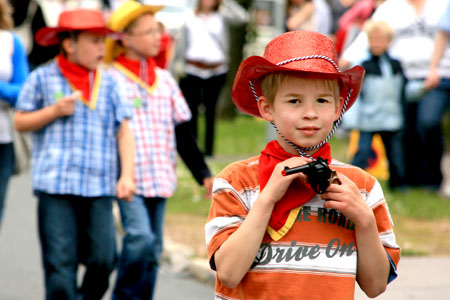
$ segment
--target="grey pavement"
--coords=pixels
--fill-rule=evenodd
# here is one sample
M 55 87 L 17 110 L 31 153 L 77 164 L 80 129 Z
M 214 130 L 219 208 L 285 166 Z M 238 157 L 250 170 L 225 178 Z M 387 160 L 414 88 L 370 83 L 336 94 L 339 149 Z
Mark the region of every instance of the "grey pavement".
M 36 200 L 31 194 L 31 190 L 28 173 L 12 178 L 2 227 L 0 231 L 0 300 L 32 300 L 43 299 L 43 285 L 39 245 L 37 237 L 36 214 Z M 202 300 L 213 299 L 215 274 L 209 268 L 206 260 L 192 258 L 192 250 L 172 242 L 167 236 L 163 262 L 156 291 L 155 300 L 166 300 L 189 299 Z M 387 291 L 376 299 L 384 300 L 410 300 L 414 299 L 429 300 L 450 300 L 450 257 L 402 257 L 399 267 L 399 277 L 389 285 Z M 355 300 L 368 299 L 357 286 L 355 294 Z M 110 299 L 110 290 L 104 298 Z M 115 279 L 113 274 L 111 282 Z
M 43 276 L 41 265 L 40 251 L 38 239 L 36 215 L 36 199 L 32 196 L 29 173 L 11 178 L 2 227 L 0 229 L 0 300 L 37 300 L 44 299 Z M 214 299 L 214 288 L 210 285 L 200 282 L 188 272 L 188 257 L 191 252 L 179 245 L 172 243 L 168 239 L 164 260 L 160 270 L 154 300 L 171 300 L 192 299 L 201 300 Z M 103 299 L 110 299 L 111 291 L 109 290 Z M 115 282 L 115 273 L 111 277 L 111 283 Z M 80 277 L 83 270 L 81 268 Z

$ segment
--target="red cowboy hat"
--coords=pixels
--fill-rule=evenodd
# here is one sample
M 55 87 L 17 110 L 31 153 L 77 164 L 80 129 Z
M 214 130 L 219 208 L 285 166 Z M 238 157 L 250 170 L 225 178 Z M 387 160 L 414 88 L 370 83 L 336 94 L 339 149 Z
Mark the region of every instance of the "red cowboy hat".
M 252 56 L 242 61 L 235 77 L 232 92 L 232 99 L 236 106 L 243 112 L 250 115 L 261 117 L 257 104 L 257 97 L 261 95 L 260 84 L 258 79 L 267 74 L 277 72 L 290 72 L 298 74 L 305 77 L 318 78 L 338 79 L 340 83 L 340 95 L 345 99 L 349 97 L 346 109 L 348 110 L 356 100 L 361 88 L 365 71 L 363 67 L 356 66 L 346 71 L 341 72 L 337 64 L 337 56 L 334 44 L 330 39 L 323 35 L 315 32 L 305 31 L 291 31 L 278 36 L 268 43 L 263 56 Z
M 77 30 L 84 31 L 89 31 L 101 35 L 105 35 L 114 32 L 107 28 L 101 11 L 88 9 L 78 9 L 74 10 L 70 10 L 62 12 L 59 17 L 57 27 L 43 27 L 35 34 L 35 39 L 38 44 L 42 46 L 49 46 L 59 44 L 58 34 L 62 32 L 73 31 Z

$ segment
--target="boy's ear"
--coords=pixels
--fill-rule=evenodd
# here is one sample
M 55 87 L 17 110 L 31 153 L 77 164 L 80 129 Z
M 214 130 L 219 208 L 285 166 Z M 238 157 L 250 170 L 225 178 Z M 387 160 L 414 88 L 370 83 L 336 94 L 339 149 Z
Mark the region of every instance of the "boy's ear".
M 75 43 L 76 43 L 73 39 L 69 38 L 65 38 L 62 42 L 61 45 L 65 52 L 68 54 L 72 55 L 75 51 Z
M 129 40 L 129 36 L 125 33 L 121 36 L 121 39 L 120 37 L 123 46 L 127 48 L 131 47 L 130 46 Z
M 338 102 L 336 106 L 335 119 L 334 121 L 337 121 L 342 111 L 344 105 L 344 101 L 345 102 L 343 97 L 339 97 Z
M 271 122 L 273 121 L 273 110 L 272 106 L 269 102 L 267 98 L 264 96 L 260 96 L 258 99 L 257 103 L 259 110 L 260 113 L 263 118 L 268 121 Z

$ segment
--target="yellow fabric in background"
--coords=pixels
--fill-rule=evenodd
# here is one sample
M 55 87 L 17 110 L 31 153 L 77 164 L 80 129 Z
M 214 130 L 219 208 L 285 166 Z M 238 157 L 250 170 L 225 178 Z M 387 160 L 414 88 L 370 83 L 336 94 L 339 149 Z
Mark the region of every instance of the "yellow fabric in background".
M 374 153 L 374 157 L 369 159 L 369 166 L 365 169 L 366 171 L 380 180 L 389 180 L 388 162 L 386 156 L 385 148 L 381 138 L 378 134 L 375 134 L 373 138 L 371 147 Z M 356 153 L 358 148 L 359 136 L 359 130 L 352 130 L 350 134 L 350 138 L 347 156 L 348 161 L 352 161 L 353 158 Z

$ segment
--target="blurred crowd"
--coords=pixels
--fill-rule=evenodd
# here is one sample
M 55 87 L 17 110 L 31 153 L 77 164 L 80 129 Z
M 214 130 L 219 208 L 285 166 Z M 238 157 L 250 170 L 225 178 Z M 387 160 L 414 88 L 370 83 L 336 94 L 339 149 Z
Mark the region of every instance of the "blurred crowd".
M 408 186 L 418 186 L 448 197 L 449 193 L 442 188 L 443 177 L 441 168 L 442 156 L 445 150 L 443 135 L 443 123 L 450 98 L 450 47 L 448 47 L 450 18 L 448 1 L 422 0 L 289 0 L 286 25 L 287 30 L 304 29 L 314 30 L 328 35 L 334 40 L 340 58 L 339 65 L 344 70 L 354 65 L 364 65 L 366 74 L 362 92 L 356 106 L 349 111 L 344 120 L 344 128 L 348 130 L 357 130 L 359 134 L 359 142 L 354 139 L 350 142 L 359 144 L 352 163 L 365 169 L 375 161 L 378 154 L 372 145 L 373 137 L 378 134 L 384 143 L 390 174 L 389 183 L 390 187 L 406 190 Z
M 207 198 L 211 196 L 212 178 L 204 157 L 213 157 L 217 104 L 230 70 L 230 47 L 229 26 L 251 23 L 251 12 L 239 4 L 249 1 L 214 0 L 185 1 L 192 10 L 183 19 L 184 25 L 175 32 L 157 17 L 164 1 L 84 0 L 0 0 L 0 163 L 0 227 L 9 178 L 19 171 L 15 167 L 15 131 L 33 131 L 33 151 L 34 163 L 33 188 L 40 203 L 40 228 L 47 292 L 54 288 L 50 253 L 57 252 L 48 237 L 57 234 L 50 229 L 51 212 L 61 212 L 63 208 L 55 209 L 57 200 L 65 201 L 70 205 L 79 200 L 72 197 L 94 198 L 105 194 L 55 189 L 61 182 L 45 182 L 43 172 L 56 172 L 63 167 L 44 165 L 58 149 L 45 149 L 45 139 L 56 140 L 62 152 L 66 146 L 65 129 L 73 139 L 78 135 L 64 123 L 49 133 L 44 128 L 54 120 L 36 125 L 39 120 L 29 120 L 29 111 L 44 109 L 46 98 L 56 84 L 61 89 L 54 92 L 61 118 L 73 115 L 78 96 L 90 110 L 102 105 L 102 100 L 90 101 L 95 94 L 93 86 L 102 80 L 96 72 L 97 65 L 87 68 L 91 48 L 86 48 L 86 57 L 80 57 L 80 32 L 102 28 L 101 33 L 110 37 L 105 49 L 102 38 L 91 52 L 98 51 L 104 65 L 112 65 L 108 71 L 110 94 L 103 96 L 115 103 L 112 109 L 105 103 L 105 114 L 111 109 L 116 120 L 110 124 L 118 136 L 105 144 L 118 145 L 119 151 L 105 151 L 84 161 L 87 149 L 80 148 L 80 168 L 87 162 L 97 166 L 95 159 L 120 155 L 120 167 L 104 166 L 105 170 L 127 171 L 128 156 L 133 156 L 137 166 L 117 182 L 121 190 L 108 196 L 128 199 L 135 198 L 132 202 L 120 201 L 120 208 L 126 231 L 135 232 L 134 241 L 128 236 L 119 262 L 121 271 L 116 288 L 116 299 L 144 283 L 130 282 L 129 274 L 138 270 L 147 276 L 146 280 L 154 285 L 162 242 L 162 227 L 166 199 L 171 196 L 176 185 L 175 158 L 178 152 L 199 184 L 205 186 Z M 367 70 L 360 97 L 343 121 L 344 130 L 359 132 L 351 138 L 357 149 L 351 162 L 362 168 L 369 168 L 378 152 L 373 147 L 374 136 L 379 136 L 383 142 L 388 162 L 390 188 L 404 192 L 410 187 L 419 187 L 450 197 L 450 192 L 443 190 L 441 163 L 445 148 L 443 124 L 450 99 L 450 0 L 287 0 L 285 4 L 285 19 L 283 31 L 300 30 L 316 31 L 333 38 L 339 57 L 339 67 L 344 70 L 356 65 L 362 65 Z M 62 25 L 61 14 L 82 9 L 96 10 L 107 21 L 108 29 L 103 24 L 84 28 L 82 24 Z M 48 83 L 45 74 L 52 74 L 59 65 L 71 85 L 65 85 L 59 81 Z M 155 246 L 150 257 L 142 258 L 135 247 L 144 235 L 143 252 L 148 251 L 150 239 Z M 128 100 L 137 115 L 128 125 L 128 110 L 120 108 L 122 99 Z M 43 32 L 42 28 L 59 28 L 55 41 L 51 39 L 52 30 Z M 83 252 L 82 262 L 89 264 L 96 258 Z M 146 104 L 151 99 L 161 110 L 150 110 Z M 198 126 L 198 116 L 204 112 L 205 126 Z M 182 71 L 174 75 L 176 61 L 181 61 Z M 116 95 L 114 82 L 126 87 Z M 204 145 L 197 146 L 198 135 L 204 135 Z M 136 178 L 136 184 L 126 181 L 132 172 Z M 15 107 L 18 112 L 14 129 L 12 113 Z M 109 268 L 92 274 L 109 275 Z M 128 139 L 129 131 L 134 135 L 135 143 Z M 65 36 L 59 34 L 66 31 L 77 33 Z M 88 190 L 93 182 L 83 181 Z M 137 211 L 145 211 L 144 216 L 138 216 Z M 151 296 L 153 290 L 141 292 Z M 99 181 L 112 178 L 99 176 Z M 134 208 L 128 203 L 141 203 Z M 90 289 L 86 280 L 85 291 Z M 91 147 L 98 150 L 93 141 Z M 119 163 L 112 159 L 111 164 Z

